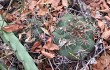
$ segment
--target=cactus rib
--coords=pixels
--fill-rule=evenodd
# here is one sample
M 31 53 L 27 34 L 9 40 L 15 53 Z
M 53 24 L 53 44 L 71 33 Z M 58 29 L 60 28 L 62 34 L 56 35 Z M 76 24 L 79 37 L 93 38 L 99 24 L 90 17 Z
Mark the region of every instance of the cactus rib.
M 57 25 L 57 27 L 56 31 L 53 32 L 54 37 L 55 36 L 54 40 L 55 38 L 54 42 L 58 45 L 60 45 L 61 49 L 59 50 L 58 51 L 59 54 L 63 56 L 65 56 L 71 59 L 77 60 L 81 59 L 79 60 L 83 60 L 87 55 L 89 53 L 93 50 L 94 46 L 94 42 L 93 37 L 94 35 L 93 34 L 95 27 L 93 27 L 91 23 L 95 22 L 91 19 L 87 19 L 88 21 L 85 20 L 84 17 L 80 16 L 76 16 L 72 14 L 64 14 L 61 19 L 61 23 L 60 21 Z M 61 45 L 63 42 L 64 39 L 66 42 L 65 44 L 61 46 Z M 60 39 L 61 41 L 61 42 L 59 41 Z

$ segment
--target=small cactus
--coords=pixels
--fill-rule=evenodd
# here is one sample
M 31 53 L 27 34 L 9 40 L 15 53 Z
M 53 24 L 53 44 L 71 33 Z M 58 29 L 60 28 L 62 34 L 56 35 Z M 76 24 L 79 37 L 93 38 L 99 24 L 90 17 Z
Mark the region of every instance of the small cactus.
M 55 35 L 54 41 L 56 44 L 60 46 L 60 50 L 58 52 L 60 55 L 65 56 L 71 59 L 79 60 L 83 60 L 87 55 L 89 53 L 93 50 L 94 46 L 93 34 L 95 27 L 93 27 L 92 22 L 93 24 L 93 20 L 91 19 L 86 19 L 85 21 L 85 18 L 81 16 L 77 16 L 70 14 L 64 14 L 61 19 L 61 23 L 60 21 L 57 25 L 57 29 L 53 32 L 54 37 Z M 90 23 L 91 21 L 91 25 Z

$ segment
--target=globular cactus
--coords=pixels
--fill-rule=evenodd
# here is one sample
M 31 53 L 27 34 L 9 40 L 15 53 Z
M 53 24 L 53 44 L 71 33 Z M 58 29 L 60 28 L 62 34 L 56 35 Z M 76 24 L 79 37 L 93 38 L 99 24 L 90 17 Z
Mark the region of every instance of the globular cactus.
M 93 33 L 95 29 L 93 22 L 94 22 L 93 20 L 88 18 L 88 19 L 83 18 L 85 17 L 80 16 L 76 16 L 72 14 L 64 14 L 61 19 L 61 20 L 57 25 L 57 29 L 53 32 L 54 38 L 54 42 L 58 45 L 60 46 L 60 50 L 58 52 L 60 55 L 65 56 L 71 59 L 78 60 L 83 60 L 87 55 L 89 53 L 93 50 L 94 46 L 94 42 L 93 38 L 94 34 Z
M 0 30 L 1 37 L 5 43 L 8 43 L 15 52 L 15 54 L 17 57 L 19 61 L 21 61 L 25 69 L 26 70 L 38 70 L 38 69 L 35 64 L 32 58 L 28 53 L 25 47 L 20 43 L 18 38 L 13 34 L 15 33 L 10 32 L 12 33 L 8 33 L 2 30 Z M 0 21 L 1 19 L 0 24 L 1 28 L 2 26 L 6 26 L 8 24 L 4 21 L 3 20 L 1 14 L 0 17 Z

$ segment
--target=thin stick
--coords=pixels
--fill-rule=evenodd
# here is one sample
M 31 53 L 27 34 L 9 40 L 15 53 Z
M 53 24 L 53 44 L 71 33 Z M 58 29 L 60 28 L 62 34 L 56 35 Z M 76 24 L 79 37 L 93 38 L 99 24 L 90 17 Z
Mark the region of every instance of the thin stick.
M 85 69 L 86 69 L 89 64 L 93 58 L 97 57 L 97 56 L 105 50 L 105 48 L 103 49 L 93 57 L 89 60 L 85 66 L 85 67 L 82 68 Z
M 5 18 L 11 5 L 13 1 L 14 0 L 11 0 L 6 11 L 4 15 Z
M 0 60 L 5 58 L 8 57 L 8 56 L 13 54 L 15 52 L 11 52 L 9 53 L 5 56 L 0 58 Z
M 18 21 L 22 18 L 31 13 L 32 11 L 29 12 L 24 15 L 25 16 L 20 17 L 15 21 L 10 24 L 12 24 L 16 23 Z
M 48 60 L 52 69 L 53 70 L 54 70 L 54 69 L 50 60 L 49 58 Z
M 76 69 L 74 70 L 78 70 L 79 61 L 76 66 Z

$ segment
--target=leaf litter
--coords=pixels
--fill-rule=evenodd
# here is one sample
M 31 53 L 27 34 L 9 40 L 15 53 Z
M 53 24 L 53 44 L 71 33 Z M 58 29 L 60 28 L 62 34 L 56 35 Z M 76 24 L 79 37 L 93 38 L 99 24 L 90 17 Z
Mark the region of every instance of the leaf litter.
M 109 61 L 110 55 L 110 47 L 109 49 L 110 41 L 110 14 L 109 7 L 110 1 L 108 0 L 76 0 L 70 1 L 72 0 L 28 0 L 22 4 L 18 3 L 21 1 L 13 1 L 13 3 L 9 6 L 5 6 L 5 3 L 7 3 L 11 0 L 5 2 L 5 0 L 1 1 L 0 2 L 0 8 L 1 6 L 0 14 L 2 14 L 4 18 L 4 20 L 8 22 L 9 24 L 9 25 L 5 26 L 6 27 L 1 27 L 1 29 L 7 32 L 14 32 L 17 37 L 19 33 L 19 39 L 26 48 L 33 58 L 35 58 L 34 60 L 39 61 L 41 62 L 39 63 L 35 62 L 38 64 L 39 69 L 45 70 L 49 69 L 52 70 L 54 67 L 54 70 L 58 70 L 56 69 L 63 70 L 67 69 L 72 70 L 77 70 L 86 69 L 91 70 L 89 69 L 98 70 L 109 70 L 110 68 L 110 59 Z M 71 13 L 76 15 L 80 15 L 82 14 L 85 18 L 90 16 L 94 19 L 96 20 L 97 28 L 99 30 L 95 30 L 100 33 L 98 33 L 97 37 L 95 37 L 96 42 L 95 43 L 95 49 L 90 59 L 86 61 L 86 60 L 81 61 L 82 64 L 80 66 L 80 62 L 78 61 L 71 60 L 64 56 L 59 55 L 55 52 L 61 49 L 60 48 L 59 46 L 64 45 L 68 42 L 66 41 L 61 40 L 60 45 L 56 44 L 54 41 L 54 37 L 52 34 L 53 30 L 54 32 L 56 28 L 56 24 L 58 24 L 58 22 L 61 22 L 61 16 L 65 14 L 66 13 Z M 8 50 L 10 54 L 13 51 L 11 50 L 10 50 L 3 46 L 4 45 L 3 41 L 1 44 L 0 51 L 0 59 L 3 59 L 5 64 L 8 66 L 6 67 L 10 67 L 10 66 L 14 68 L 11 64 L 16 64 L 21 65 L 21 68 L 19 65 L 18 67 L 22 69 L 23 69 L 22 66 L 15 56 L 13 53 L 8 55 L 6 55 L 6 53 Z M 39 57 L 38 55 L 42 56 L 40 57 L 42 58 L 38 59 L 34 57 L 36 56 L 35 55 Z M 18 6 L 23 6 L 21 7 L 15 8 L 13 7 L 17 5 Z M 41 22 L 36 22 L 36 20 L 39 20 L 40 18 Z M 79 10 L 78 11 L 78 6 L 81 9 Z M 13 59 L 13 61 L 11 60 L 7 60 L 9 59 Z M 29 27 L 27 26 L 30 24 L 31 24 Z M 83 9 L 86 8 L 86 11 Z M 8 10 L 5 8 L 9 8 Z M 6 17 L 5 15 L 4 13 L 6 13 Z M 84 5 L 81 7 L 79 6 Z M 36 24 L 36 25 L 34 24 L 35 22 Z M 35 54 L 34 55 L 34 56 L 31 55 Z M 9 23 L 14 23 L 12 24 Z M 40 33 L 43 32 L 42 34 Z M 15 63 L 18 62 L 19 62 L 19 63 Z M 64 67 L 66 66 L 67 68 Z

